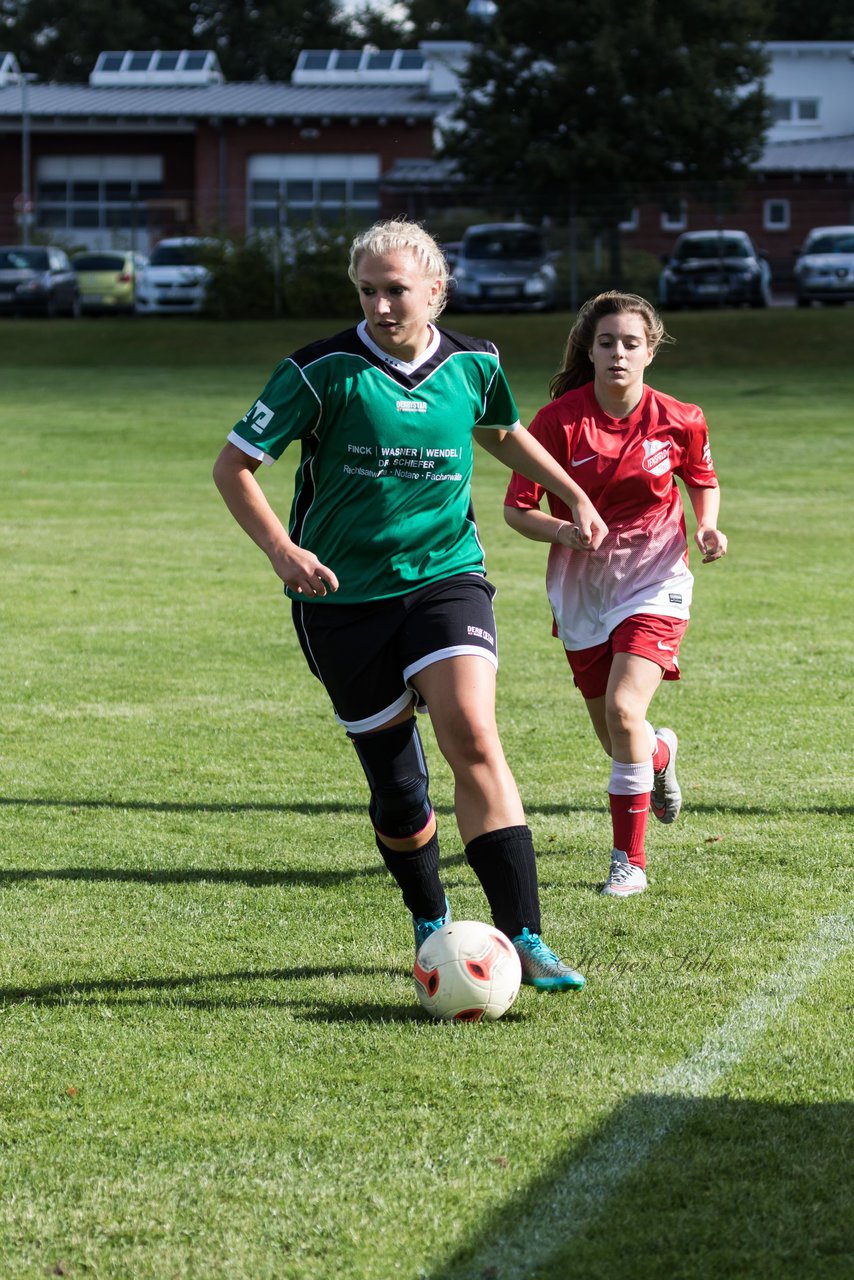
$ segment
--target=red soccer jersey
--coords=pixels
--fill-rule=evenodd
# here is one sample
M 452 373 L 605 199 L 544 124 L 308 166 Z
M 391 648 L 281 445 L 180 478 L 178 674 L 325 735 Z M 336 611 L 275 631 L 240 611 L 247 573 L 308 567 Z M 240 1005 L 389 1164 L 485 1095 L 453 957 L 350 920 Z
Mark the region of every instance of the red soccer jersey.
M 646 386 L 637 408 L 624 420 L 608 416 L 596 401 L 592 382 L 557 399 L 539 411 L 529 430 L 586 492 L 610 528 L 608 536 L 596 552 L 580 552 L 555 544 L 550 548 L 547 572 L 547 589 L 557 632 L 567 649 L 576 650 L 602 643 L 622 620 L 639 612 L 688 618 L 694 579 L 688 568 L 687 537 L 681 499 L 674 477 L 679 476 L 690 487 L 717 487 L 703 411 Z M 553 516 L 570 521 L 573 515 L 560 500 L 540 486 L 514 472 L 504 503 L 520 509 L 538 507 L 545 493 Z

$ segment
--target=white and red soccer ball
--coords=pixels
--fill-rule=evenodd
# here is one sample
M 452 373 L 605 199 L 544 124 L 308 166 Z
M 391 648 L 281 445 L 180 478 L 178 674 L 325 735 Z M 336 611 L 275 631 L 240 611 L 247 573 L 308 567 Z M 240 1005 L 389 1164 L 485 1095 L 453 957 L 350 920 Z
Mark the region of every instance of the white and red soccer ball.
M 520 958 L 508 937 L 492 925 L 476 921 L 452 921 L 430 935 L 418 951 L 413 972 L 418 999 L 428 1014 L 437 1019 L 470 1022 L 499 1019 L 510 1007 L 518 994 L 521 981 Z

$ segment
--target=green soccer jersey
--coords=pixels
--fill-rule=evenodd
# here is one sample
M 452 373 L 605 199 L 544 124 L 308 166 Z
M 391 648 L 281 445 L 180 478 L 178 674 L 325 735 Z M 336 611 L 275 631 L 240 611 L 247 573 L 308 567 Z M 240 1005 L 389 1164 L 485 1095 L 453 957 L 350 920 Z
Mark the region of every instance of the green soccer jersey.
M 474 427 L 514 430 L 520 418 L 493 343 L 436 329 L 426 353 L 410 366 L 385 353 L 370 340 L 364 323 L 335 337 L 311 344 L 279 363 L 262 394 L 229 435 L 229 440 L 251 456 L 271 464 L 294 439 L 302 442 L 289 525 L 291 539 L 315 553 L 339 578 L 339 591 L 318 599 L 317 603 L 354 603 L 391 597 L 462 572 L 486 573 L 471 501 Z

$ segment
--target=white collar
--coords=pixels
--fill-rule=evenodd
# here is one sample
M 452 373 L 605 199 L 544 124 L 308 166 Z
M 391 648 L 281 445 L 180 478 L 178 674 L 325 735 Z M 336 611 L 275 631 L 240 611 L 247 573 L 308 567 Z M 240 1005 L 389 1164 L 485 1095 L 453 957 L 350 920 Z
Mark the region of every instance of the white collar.
M 433 336 L 427 347 L 414 361 L 406 362 L 385 351 L 373 341 L 368 332 L 367 321 L 364 320 L 357 325 L 357 333 L 362 342 L 380 359 L 392 368 L 406 374 L 412 374 L 422 365 L 435 354 L 440 342 L 440 333 L 431 323 L 430 327 Z

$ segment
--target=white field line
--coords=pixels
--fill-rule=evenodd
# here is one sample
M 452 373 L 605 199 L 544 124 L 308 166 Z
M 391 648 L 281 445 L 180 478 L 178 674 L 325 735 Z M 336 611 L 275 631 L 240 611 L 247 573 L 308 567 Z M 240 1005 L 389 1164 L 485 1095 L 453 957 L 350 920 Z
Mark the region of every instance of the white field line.
M 538 1203 L 535 1215 L 515 1223 L 510 1231 L 501 1234 L 477 1256 L 465 1274 L 481 1277 L 491 1266 L 502 1280 L 525 1280 L 604 1208 L 624 1180 L 646 1160 L 657 1144 L 687 1117 L 693 1100 L 707 1096 L 718 1080 L 742 1059 L 772 1021 L 788 1009 L 824 969 L 854 943 L 854 919 L 845 909 L 822 919 L 814 931 L 779 971 L 765 978 L 719 1027 L 713 1030 L 693 1055 L 656 1076 L 642 1093 L 643 1104 L 633 1108 L 627 1097 L 625 1113 L 615 1120 L 577 1163 L 573 1164 Z

